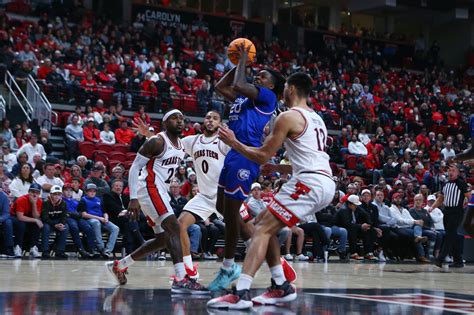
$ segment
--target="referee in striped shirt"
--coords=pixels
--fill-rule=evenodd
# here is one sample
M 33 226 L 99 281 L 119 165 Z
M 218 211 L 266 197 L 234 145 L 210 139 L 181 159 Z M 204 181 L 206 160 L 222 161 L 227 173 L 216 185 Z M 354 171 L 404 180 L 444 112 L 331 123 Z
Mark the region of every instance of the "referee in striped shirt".
M 435 262 L 436 266 L 441 267 L 444 260 L 452 251 L 453 255 L 453 263 L 449 267 L 460 268 L 464 267 L 461 251 L 462 242 L 458 242 L 458 236 L 457 231 L 463 220 L 464 214 L 464 203 L 465 199 L 470 197 L 467 184 L 463 179 L 458 176 L 460 172 L 459 167 L 456 163 L 452 163 L 448 169 L 448 175 L 449 181 L 444 186 L 438 198 L 428 211 L 430 212 L 441 205 L 444 205 L 444 216 L 443 221 L 446 233 L 443 245 L 439 254 Z

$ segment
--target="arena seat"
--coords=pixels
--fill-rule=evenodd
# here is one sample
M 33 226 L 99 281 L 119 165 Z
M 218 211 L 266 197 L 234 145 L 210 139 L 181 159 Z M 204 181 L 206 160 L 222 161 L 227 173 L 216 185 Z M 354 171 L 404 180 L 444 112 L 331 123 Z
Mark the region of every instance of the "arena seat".
M 96 146 L 94 143 L 85 141 L 83 142 L 79 142 L 79 150 L 81 154 L 85 156 L 89 159 L 92 159 L 95 151 L 96 150 Z
M 129 145 L 118 143 L 120 144 L 114 144 L 112 150 L 112 151 L 121 152 L 125 154 L 130 151 Z
M 102 143 L 100 143 L 96 145 L 97 150 L 105 151 L 106 152 L 110 152 L 114 149 L 114 145 Z

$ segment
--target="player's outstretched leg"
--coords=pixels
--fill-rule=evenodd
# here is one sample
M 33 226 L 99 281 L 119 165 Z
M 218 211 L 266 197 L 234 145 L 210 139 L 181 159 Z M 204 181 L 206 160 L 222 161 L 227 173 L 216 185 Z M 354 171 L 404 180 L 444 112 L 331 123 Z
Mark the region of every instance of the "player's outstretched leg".
M 240 214 L 239 210 L 242 202 L 239 200 L 224 197 L 225 208 L 224 215 L 226 225 L 225 230 L 225 252 L 223 265 L 218 272 L 215 279 L 207 286 L 210 291 L 218 291 L 226 288 L 234 281 L 238 278 L 241 272 L 241 267 L 235 263 L 234 259 L 237 242 L 239 238 Z
M 167 235 L 167 246 L 173 262 L 175 271 L 175 277 L 171 288 L 172 293 L 183 294 L 207 294 L 209 291 L 203 286 L 198 283 L 196 279 L 192 279 L 187 275 L 183 261 L 182 249 L 180 235 L 180 227 L 175 215 L 171 215 L 164 219 L 161 225 Z
M 106 267 L 107 269 L 117 281 L 121 285 L 125 285 L 127 282 L 126 274 L 128 269 L 135 261 L 140 259 L 146 256 L 150 253 L 158 250 L 166 246 L 167 241 L 165 233 L 161 233 L 159 234 L 155 234 L 155 238 L 147 241 L 129 255 L 125 257 L 120 260 L 111 261 L 106 263 Z

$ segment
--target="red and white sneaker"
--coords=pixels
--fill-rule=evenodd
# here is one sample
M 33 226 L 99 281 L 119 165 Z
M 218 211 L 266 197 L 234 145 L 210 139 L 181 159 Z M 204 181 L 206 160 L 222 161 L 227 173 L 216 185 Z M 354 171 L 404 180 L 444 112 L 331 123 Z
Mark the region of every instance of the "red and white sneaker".
M 120 285 L 124 285 L 128 282 L 126 276 L 128 268 L 120 269 L 118 268 L 119 261 L 117 260 L 114 261 L 106 262 L 105 265 L 110 274 L 115 278 Z
M 207 302 L 207 307 L 212 308 L 219 308 L 233 310 L 242 310 L 252 308 L 253 304 L 251 300 L 249 290 L 242 290 L 238 291 L 233 287 L 233 293 L 212 299 Z
M 268 304 L 272 305 L 276 304 L 289 302 L 294 301 L 297 297 L 296 288 L 286 280 L 282 285 L 276 285 L 275 281 L 271 278 L 271 287 L 268 288 L 266 292 L 252 299 L 253 302 L 257 304 L 268 305 Z
M 199 279 L 199 273 L 197 268 L 198 264 L 194 264 L 193 267 L 193 269 L 191 269 L 185 265 L 185 270 L 188 277 L 192 279 Z M 172 280 L 176 279 L 176 275 L 172 274 L 174 275 L 170 275 L 170 279 Z
M 186 274 L 192 279 L 199 279 L 199 273 L 197 268 L 198 266 L 198 264 L 194 264 L 193 267 L 193 269 L 191 269 L 187 266 L 185 265 Z
M 177 278 L 174 278 L 171 290 L 172 293 L 179 294 L 186 294 L 197 295 L 208 294 L 210 293 L 208 289 L 197 282 L 197 279 L 193 279 L 186 275 L 181 281 L 177 280 Z
M 284 273 L 286 280 L 291 283 L 297 280 L 297 276 L 296 272 L 292 266 L 287 262 L 287 260 L 282 257 L 280 257 L 280 259 Z

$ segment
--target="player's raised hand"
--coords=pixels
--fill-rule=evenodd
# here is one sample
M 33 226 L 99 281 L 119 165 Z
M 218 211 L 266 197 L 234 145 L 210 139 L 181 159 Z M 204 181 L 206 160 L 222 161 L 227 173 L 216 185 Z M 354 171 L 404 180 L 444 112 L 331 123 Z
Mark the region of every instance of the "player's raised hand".
M 138 200 L 139 199 L 131 199 L 129 203 L 128 209 L 129 215 L 132 220 L 137 220 L 139 216 L 140 210 L 140 206 Z
M 231 129 L 224 125 L 221 125 L 218 132 L 219 138 L 226 144 L 230 146 L 236 141 L 236 138 L 234 133 Z
M 238 46 L 237 44 L 237 49 L 239 53 L 240 59 L 247 60 L 248 58 L 248 54 L 250 50 L 252 45 L 245 46 L 245 42 L 243 40 Z
M 139 117 L 132 122 L 134 127 L 132 129 L 133 131 L 138 132 L 143 135 L 147 137 L 154 135 L 149 131 L 149 126 Z

